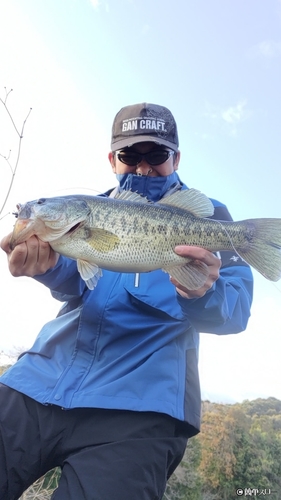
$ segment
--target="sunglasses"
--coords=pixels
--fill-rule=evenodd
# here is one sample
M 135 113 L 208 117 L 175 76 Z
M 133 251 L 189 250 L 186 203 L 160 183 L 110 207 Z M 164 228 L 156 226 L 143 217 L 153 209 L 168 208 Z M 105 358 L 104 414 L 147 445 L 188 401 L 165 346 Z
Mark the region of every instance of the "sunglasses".
M 143 154 L 135 151 L 129 151 L 121 150 L 118 152 L 116 152 L 117 157 L 120 162 L 129 166 L 136 166 L 144 160 L 151 166 L 156 166 L 164 163 L 176 152 L 172 150 L 159 149 L 159 150 L 156 149 Z

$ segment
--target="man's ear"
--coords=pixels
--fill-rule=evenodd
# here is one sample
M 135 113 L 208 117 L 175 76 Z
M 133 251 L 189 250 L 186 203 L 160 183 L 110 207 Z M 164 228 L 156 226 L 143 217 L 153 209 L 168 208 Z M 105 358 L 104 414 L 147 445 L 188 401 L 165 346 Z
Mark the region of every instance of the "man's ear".
M 112 168 L 113 173 L 116 173 L 116 171 L 115 156 L 113 152 L 109 152 L 108 157 L 110 163 Z
M 177 153 L 177 154 L 174 164 L 174 169 L 175 171 L 179 169 L 178 168 L 180 160 L 181 154 L 179 150 Z

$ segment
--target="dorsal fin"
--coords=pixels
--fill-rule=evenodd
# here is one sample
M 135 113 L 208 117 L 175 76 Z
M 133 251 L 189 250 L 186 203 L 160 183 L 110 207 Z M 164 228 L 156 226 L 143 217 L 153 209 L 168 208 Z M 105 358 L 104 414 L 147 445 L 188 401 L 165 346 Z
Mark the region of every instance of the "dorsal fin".
M 212 203 L 208 197 L 199 191 L 193 188 L 191 189 L 178 191 L 164 198 L 157 202 L 158 204 L 180 208 L 187 211 L 193 215 L 197 217 L 205 217 L 212 216 L 214 212 L 214 207 Z
M 145 197 L 136 192 L 122 190 L 116 194 L 115 199 L 122 200 L 130 201 L 133 202 L 146 204 L 151 202 Z

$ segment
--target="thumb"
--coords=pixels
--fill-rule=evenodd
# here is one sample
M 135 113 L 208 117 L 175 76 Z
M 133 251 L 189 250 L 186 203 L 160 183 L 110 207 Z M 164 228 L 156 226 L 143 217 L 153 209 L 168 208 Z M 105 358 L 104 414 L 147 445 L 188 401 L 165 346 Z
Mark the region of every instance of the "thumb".
M 10 254 L 12 251 L 10 247 L 10 242 L 12 234 L 11 232 L 10 234 L 9 234 L 1 239 L 0 246 L 2 250 L 8 254 Z

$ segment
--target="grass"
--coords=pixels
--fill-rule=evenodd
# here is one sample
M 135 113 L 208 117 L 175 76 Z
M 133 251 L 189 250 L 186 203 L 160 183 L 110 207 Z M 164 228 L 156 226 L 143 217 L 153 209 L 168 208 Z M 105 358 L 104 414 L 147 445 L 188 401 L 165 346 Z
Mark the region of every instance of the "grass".
M 59 469 L 54 469 L 49 471 L 46 475 L 39 479 L 27 490 L 22 495 L 19 500 L 47 500 L 51 499 L 51 496 L 55 489 L 57 488 L 60 475 Z

